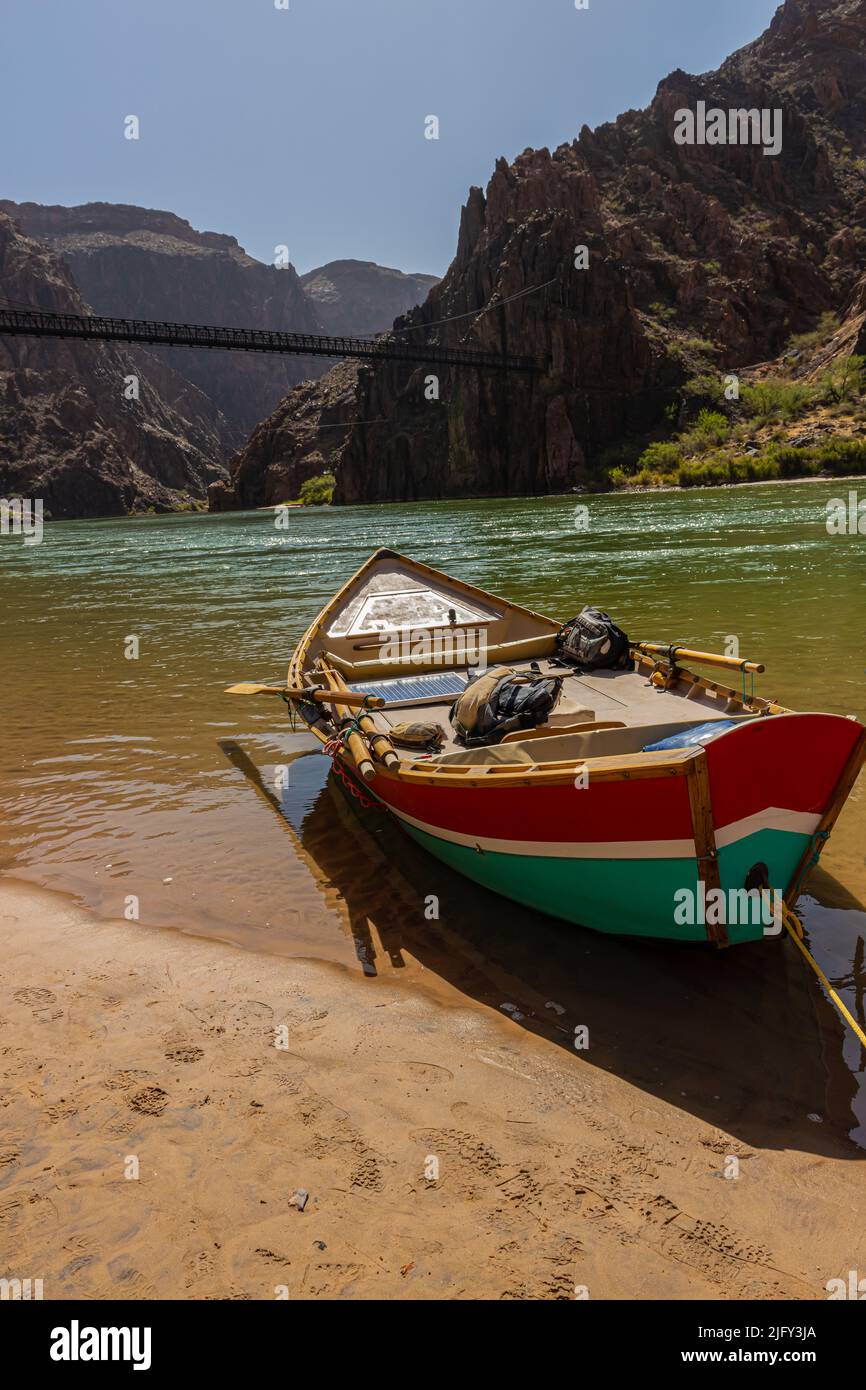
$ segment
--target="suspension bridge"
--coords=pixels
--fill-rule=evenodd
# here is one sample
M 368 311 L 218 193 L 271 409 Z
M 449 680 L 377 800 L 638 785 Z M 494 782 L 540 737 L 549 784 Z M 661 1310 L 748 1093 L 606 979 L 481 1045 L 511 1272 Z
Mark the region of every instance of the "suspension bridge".
M 387 334 L 371 340 L 358 337 L 321 335 L 225 327 L 42 311 L 30 308 L 0 308 L 0 335 L 106 341 L 304 356 L 399 361 L 434 366 L 470 367 L 485 370 L 543 373 L 545 365 L 529 357 L 470 349 L 446 347 L 405 342 Z

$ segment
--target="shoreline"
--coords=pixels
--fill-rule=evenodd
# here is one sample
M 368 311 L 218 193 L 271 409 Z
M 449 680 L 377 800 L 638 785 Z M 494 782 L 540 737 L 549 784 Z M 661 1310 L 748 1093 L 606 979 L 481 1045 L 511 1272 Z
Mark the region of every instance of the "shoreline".
M 679 485 L 644 486 L 597 489 L 582 487 L 567 492 L 492 495 L 486 494 L 418 499 L 390 499 L 364 503 L 353 503 L 336 506 L 332 504 L 304 504 L 300 502 L 265 504 L 261 506 L 211 511 L 207 508 L 184 509 L 156 512 L 134 512 L 123 514 L 54 518 L 46 516 L 43 523 L 48 527 L 81 522 L 107 522 L 145 520 L 183 516 L 221 517 L 251 515 L 276 511 L 284 507 L 314 513 L 328 509 L 340 512 L 360 508 L 488 501 L 530 501 L 638 495 L 652 495 L 662 493 L 692 493 L 702 491 L 731 491 L 745 488 L 825 483 L 866 482 L 866 472 L 852 475 L 804 475 L 799 477 L 745 480 L 740 482 L 702 483 L 686 487 Z
M 719 1127 L 689 1097 L 689 1064 L 658 1045 L 667 1025 L 651 1001 L 633 1023 L 643 1031 L 647 1058 L 667 1067 L 667 1098 L 625 1079 L 599 1054 L 582 1055 L 469 998 L 428 969 L 423 986 L 388 975 L 364 980 L 330 964 L 254 953 L 171 930 L 102 922 L 46 890 L 6 878 L 0 881 L 2 959 L 0 1101 L 4 1110 L 0 1195 L 6 1277 L 43 1278 L 45 1298 L 564 1299 L 583 1286 L 591 1298 L 823 1298 L 825 1281 L 866 1263 L 861 1151 L 802 1112 L 814 1100 L 790 1040 L 805 1032 L 817 1076 L 832 1021 L 817 1027 L 803 973 L 779 966 L 779 1017 L 767 1018 L 763 1108 L 767 1141 L 756 1144 L 754 1118 Z M 291 1199 L 301 1188 L 309 1194 L 303 1212 Z M 733 1159 L 741 1170 L 737 1181 L 723 1178 Z M 696 1018 L 696 1042 L 711 1048 Z

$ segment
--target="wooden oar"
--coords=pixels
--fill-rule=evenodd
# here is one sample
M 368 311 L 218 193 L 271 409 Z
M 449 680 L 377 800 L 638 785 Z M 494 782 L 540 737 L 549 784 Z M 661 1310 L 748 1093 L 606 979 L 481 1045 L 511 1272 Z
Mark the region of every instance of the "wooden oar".
M 665 657 L 677 664 L 682 660 L 695 661 L 728 669 L 753 673 L 763 673 L 765 669 L 764 665 L 725 655 L 709 653 L 678 646 L 646 643 L 631 643 L 632 648 L 645 654 Z
M 364 737 L 354 728 L 342 734 L 344 746 L 360 775 L 366 780 L 370 780 L 376 776 L 376 769 L 370 754 L 370 749 Z M 333 706 L 335 716 L 341 723 L 350 718 L 349 706 L 344 703 L 344 693 L 331 690 L 328 694 Z M 322 662 L 322 668 L 328 683 L 332 683 L 332 674 Z
M 289 700 L 310 703 L 335 704 L 335 695 L 330 691 L 313 687 L 298 688 L 266 685 L 249 682 L 242 682 L 227 688 L 224 693 L 240 695 L 256 695 L 265 693 L 282 695 Z M 348 707 L 364 709 L 376 709 L 384 707 L 386 702 L 383 698 L 348 691 L 340 692 L 339 703 Z
M 399 763 L 399 758 L 389 738 L 377 729 L 371 717 L 366 714 L 358 715 L 357 723 L 365 735 L 374 756 L 388 767 L 396 767 Z M 347 704 L 346 696 L 351 694 L 341 675 L 323 663 L 321 669 L 332 690 L 339 693 L 340 704 Z

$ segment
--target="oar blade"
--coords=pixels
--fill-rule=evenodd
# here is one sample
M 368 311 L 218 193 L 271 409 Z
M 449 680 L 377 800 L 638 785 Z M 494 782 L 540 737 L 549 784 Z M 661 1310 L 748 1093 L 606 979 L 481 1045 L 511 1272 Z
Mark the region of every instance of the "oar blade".
M 243 695 L 255 695 L 263 693 L 272 693 L 277 694 L 282 692 L 282 687 L 271 686 L 249 682 L 240 682 L 229 687 L 223 692 L 228 694 Z

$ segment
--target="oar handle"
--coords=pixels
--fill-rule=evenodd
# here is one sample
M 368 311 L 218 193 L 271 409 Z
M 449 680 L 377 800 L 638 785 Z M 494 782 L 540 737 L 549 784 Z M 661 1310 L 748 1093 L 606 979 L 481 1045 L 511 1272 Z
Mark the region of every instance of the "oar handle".
M 676 664 L 681 660 L 695 661 L 748 673 L 763 673 L 765 669 L 763 664 L 741 660 L 735 657 L 705 652 L 674 645 L 643 643 L 632 643 L 632 648 L 646 654 L 667 657 Z
M 316 688 L 286 688 L 285 695 L 287 699 L 318 703 L 331 704 L 338 703 L 350 708 L 367 709 L 379 709 L 384 707 L 386 702 L 383 698 L 350 691 L 335 692 Z

